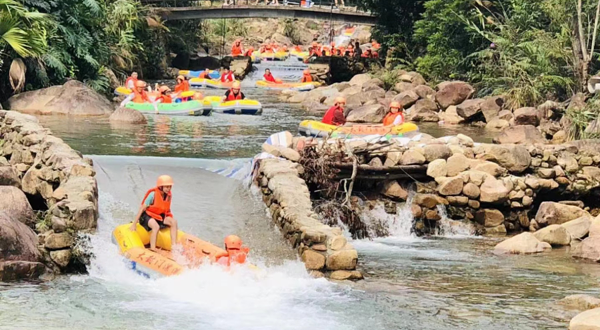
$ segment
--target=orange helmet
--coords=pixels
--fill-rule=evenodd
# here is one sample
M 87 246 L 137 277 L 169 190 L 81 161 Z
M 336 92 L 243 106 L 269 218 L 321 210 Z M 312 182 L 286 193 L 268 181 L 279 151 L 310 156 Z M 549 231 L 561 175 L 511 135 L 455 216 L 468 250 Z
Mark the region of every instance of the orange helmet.
M 235 235 L 230 235 L 225 238 L 225 246 L 227 250 L 231 249 L 240 250 L 242 247 L 242 242 L 241 238 Z
M 157 187 L 168 186 L 173 186 L 173 180 L 171 176 L 167 175 L 162 175 L 158 177 L 157 182 Z
M 310 74 L 310 70 L 308 69 L 306 69 L 302 72 L 306 75 L 309 75 Z
M 143 81 L 142 80 L 138 80 L 135 84 L 136 87 L 146 87 L 146 83 Z
M 400 109 L 401 107 L 400 103 L 396 101 L 392 101 L 394 102 L 391 102 L 389 107 L 392 108 Z
M 341 97 L 336 97 L 335 101 L 335 105 L 342 104 L 346 105 L 346 100 L 345 98 L 340 96 Z
M 233 81 L 232 88 L 234 89 L 238 89 L 242 86 L 241 85 L 239 81 L 235 81 L 234 83 Z

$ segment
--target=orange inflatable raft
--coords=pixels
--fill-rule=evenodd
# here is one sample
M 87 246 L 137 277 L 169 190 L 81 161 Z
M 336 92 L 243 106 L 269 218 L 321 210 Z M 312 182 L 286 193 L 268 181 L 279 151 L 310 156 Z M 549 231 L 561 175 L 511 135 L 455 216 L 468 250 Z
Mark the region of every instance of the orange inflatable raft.
M 160 229 L 157 239 L 158 252 L 153 252 L 148 247 L 150 240 L 150 234 L 138 223 L 136 231 L 130 231 L 131 223 L 117 226 L 113 232 L 113 242 L 119 246 L 120 252 L 129 262 L 129 266 L 140 275 L 150 278 L 158 278 L 168 276 L 178 275 L 186 269 L 198 267 L 202 262 L 217 262 L 221 264 L 228 265 L 228 255 L 228 251 L 179 230 L 177 240 L 183 249 L 174 254 L 171 250 L 170 228 Z M 231 258 L 240 261 L 245 262 L 245 258 Z M 248 249 L 244 248 L 243 252 L 247 253 Z M 251 265 L 252 268 L 257 268 Z

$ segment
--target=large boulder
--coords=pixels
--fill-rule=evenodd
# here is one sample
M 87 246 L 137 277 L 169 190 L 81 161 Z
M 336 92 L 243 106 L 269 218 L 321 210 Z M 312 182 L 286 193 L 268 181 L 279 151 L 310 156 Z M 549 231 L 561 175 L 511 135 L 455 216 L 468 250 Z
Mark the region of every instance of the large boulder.
M 590 226 L 592 221 L 590 217 L 586 216 L 581 217 L 561 224 L 561 226 L 565 228 L 570 235 L 572 239 L 581 239 L 586 236 L 589 232 Z
M 126 123 L 133 124 L 146 124 L 147 122 L 145 116 L 140 112 L 136 110 L 122 107 L 119 107 L 114 113 L 110 115 L 109 120 L 112 122 Z
M 385 196 L 395 200 L 405 201 L 408 197 L 408 192 L 399 185 L 397 181 L 393 180 L 390 180 L 385 182 L 381 191 L 381 193 Z
M 567 230 L 563 227 L 559 225 L 550 225 L 534 233 L 534 236 L 541 241 L 548 243 L 553 246 L 562 246 L 570 244 L 571 240 L 571 236 Z
M 483 144 L 475 148 L 475 152 L 478 154 L 482 154 L 482 158 L 486 160 L 495 161 L 510 172 L 515 174 L 519 174 L 528 169 L 531 163 L 531 155 L 524 146 L 518 145 L 499 145 Z
M 464 122 L 464 118 L 458 115 L 456 106 L 450 106 L 444 111 L 440 111 L 438 115 L 440 122 L 443 122 L 443 124 L 454 125 Z
M 528 232 L 525 232 L 510 238 L 496 245 L 493 252 L 500 254 L 508 253 L 513 254 L 529 254 L 542 252 L 551 249 L 551 245 L 545 242 L 539 241 L 533 234 Z
M 486 123 L 485 129 L 491 131 L 500 131 L 510 126 L 509 121 L 496 117 L 497 118 L 493 118 Z
M 20 188 L 21 184 L 19 176 L 19 174 L 12 166 L 8 165 L 4 165 L 0 164 L 0 186 L 14 186 L 18 188 Z
M 31 206 L 24 193 L 19 189 L 13 186 L 0 186 L 0 207 L 0 211 L 6 212 L 11 218 L 20 222 L 28 226 L 32 226 L 36 223 L 35 215 Z
M 374 104 L 372 105 L 367 105 L 359 107 L 350 111 L 347 116 L 346 120 L 350 122 L 365 123 L 381 123 L 385 114 L 385 109 L 382 105 L 378 104 Z
M 494 96 L 486 98 L 481 104 L 480 107 L 486 122 L 489 123 L 493 119 L 497 117 L 499 113 L 502 109 L 504 104 L 504 96 Z
M 424 154 L 425 158 L 428 162 L 431 162 L 437 159 L 448 159 L 451 155 L 452 157 L 452 152 L 450 148 L 446 145 L 438 144 L 429 144 L 431 145 L 426 145 L 423 149 Z
M 398 102 L 405 108 L 409 108 L 419 100 L 419 96 L 413 90 L 409 90 L 409 91 L 402 92 L 394 97 L 393 100 Z
M 583 294 L 577 294 L 573 295 L 570 295 L 560 300 L 559 303 L 560 304 L 567 307 L 573 309 L 582 310 L 587 310 L 596 308 L 600 307 L 600 299 L 589 295 Z
M 542 227 L 549 225 L 558 224 L 562 224 L 581 217 L 586 216 L 591 217 L 588 212 L 578 207 L 554 202 L 542 202 L 539 207 L 535 217 L 536 222 Z
M 483 99 L 473 99 L 471 100 L 466 100 L 459 105 L 457 107 L 457 112 L 459 116 L 466 119 L 470 119 L 474 117 L 481 112 L 481 105 L 483 101 Z
M 426 85 L 420 85 L 416 87 L 412 90 L 422 99 L 426 99 L 431 97 L 435 95 L 435 91 L 430 87 Z
M 596 262 L 600 262 L 600 237 L 597 236 L 593 237 L 588 237 L 581 242 L 581 244 L 576 245 L 574 249 L 572 254 L 574 258 L 587 259 Z
M 600 308 L 595 308 L 583 312 L 577 315 L 570 321 L 568 330 L 600 330 Z
M 360 86 L 360 87 L 372 79 L 370 75 L 368 74 L 360 74 L 356 75 L 349 81 L 350 85 L 355 86 Z
M 486 203 L 493 203 L 495 204 L 502 203 L 507 200 L 510 191 L 504 185 L 502 181 L 490 176 L 483 182 L 480 188 L 480 201 Z
M 531 125 L 521 125 L 517 126 L 506 127 L 501 131 L 500 135 L 494 138 L 494 142 L 501 144 L 525 144 L 540 143 L 542 144 L 546 142 L 546 140 L 542 135 L 540 131 L 535 127 Z
M 435 96 L 435 99 L 442 109 L 445 109 L 452 105 L 459 105 L 467 99 L 471 97 L 475 91 L 473 87 L 466 82 L 458 81 L 451 81 L 449 82 L 444 82 L 440 83 L 437 87 L 437 92 Z
M 541 118 L 540 112 L 536 108 L 530 107 L 523 107 L 525 108 L 520 108 L 514 111 L 514 121 L 516 125 L 529 125 L 538 126 L 540 122 Z
M 0 261 L 23 261 L 36 262 L 40 260 L 41 256 L 40 252 L 38 249 L 38 238 L 34 231 L 26 225 L 21 222 L 8 213 L 4 211 L 0 211 Z
M 108 99 L 76 80 L 71 80 L 60 86 L 54 86 L 42 89 L 18 94 L 10 98 L 7 103 L 9 109 L 23 112 L 48 115 L 53 114 L 57 114 L 79 116 L 101 116 L 111 114 L 113 107 Z
M 475 219 L 477 222 L 485 227 L 496 227 L 500 225 L 503 225 L 504 221 L 504 216 L 499 210 L 493 209 L 482 209 L 477 211 L 475 215 Z

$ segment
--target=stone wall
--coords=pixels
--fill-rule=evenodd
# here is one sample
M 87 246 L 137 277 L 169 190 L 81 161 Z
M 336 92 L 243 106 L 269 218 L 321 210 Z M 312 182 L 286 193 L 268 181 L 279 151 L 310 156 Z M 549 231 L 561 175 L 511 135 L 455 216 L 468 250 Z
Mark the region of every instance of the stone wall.
M 55 273 L 83 270 L 83 266 L 86 261 L 85 251 L 78 248 L 83 239 L 77 234 L 92 232 L 96 228 L 98 216 L 98 191 L 91 159 L 83 158 L 81 154 L 71 148 L 59 138 L 52 135 L 51 131 L 40 126 L 35 117 L 12 111 L 0 111 L 0 188 L 5 185 L 14 190 L 12 199 L 3 197 L 0 206 L 3 212 L 12 205 L 19 205 L 19 209 L 33 211 L 19 214 L 25 215 L 17 221 L 25 224 L 37 233 L 34 244 L 38 244 L 40 255 L 36 258 Z M 6 212 L 9 218 L 15 219 L 15 212 Z M 6 237 L 0 237 L 0 242 Z
M 361 273 L 356 270 L 358 258 L 357 252 L 344 236 L 340 228 L 327 226 L 318 220 L 317 215 L 313 212 L 310 194 L 305 182 L 299 176 L 302 167 L 290 160 L 276 158 L 260 160 L 259 170 L 255 180 L 261 190 L 265 204 L 269 209 L 273 220 L 278 226 L 293 248 L 297 250 L 307 269 L 311 271 L 311 275 L 318 277 L 325 276 L 335 280 L 356 279 L 362 278 Z M 288 148 L 271 147 L 270 152 L 277 155 L 297 161 L 299 157 L 298 153 Z

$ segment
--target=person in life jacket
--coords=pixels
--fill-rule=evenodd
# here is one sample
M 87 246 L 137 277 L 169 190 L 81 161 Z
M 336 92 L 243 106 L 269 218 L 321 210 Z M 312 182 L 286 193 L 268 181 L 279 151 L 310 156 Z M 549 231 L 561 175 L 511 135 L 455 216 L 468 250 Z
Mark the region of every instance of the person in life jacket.
M 221 77 L 221 82 L 232 82 L 234 81 L 234 77 L 232 72 L 227 68 L 223 68 L 222 70 Z
M 237 38 L 232 46 L 231 52 L 231 56 L 235 57 L 240 56 L 244 53 L 243 48 L 241 44 L 241 40 Z
M 361 55 L 361 57 L 366 58 L 373 58 L 373 54 L 371 48 L 372 47 L 367 47 L 367 48 Z
M 309 52 L 309 56 L 315 56 L 320 57 L 322 56 L 322 52 L 320 47 L 319 46 L 317 42 L 313 42 Z
M 172 103 L 172 99 L 170 95 L 169 95 L 171 91 L 168 86 L 164 85 L 163 85 L 159 87 L 160 94 L 157 98 L 157 101 L 159 101 L 166 104 Z
M 344 125 L 346 123 L 346 119 L 344 113 L 344 109 L 346 102 L 345 97 L 337 97 L 335 100 L 334 106 L 327 110 L 322 120 L 323 123 L 331 125 L 340 126 Z
M 137 72 L 132 72 L 131 76 L 126 79 L 125 83 L 125 87 L 133 91 L 135 89 L 136 83 L 138 80 L 138 76 Z
M 298 52 L 302 52 L 302 49 L 300 45 L 295 45 L 294 48 L 295 51 Z
M 309 69 L 305 69 L 303 72 L 303 77 L 302 75 L 301 83 L 313 82 L 312 77 Z
M 375 50 L 377 50 L 381 48 L 381 45 L 374 39 L 372 39 L 371 44 L 372 48 Z
M 135 103 L 141 103 L 150 102 L 150 100 L 145 89 L 147 86 L 145 82 L 140 80 L 139 79 L 136 83 L 135 88 L 132 94 L 134 95 L 132 100 L 131 101 Z
M 390 110 L 383 119 L 383 126 L 393 126 L 400 125 L 404 123 L 404 117 L 403 108 L 399 102 L 395 101 L 394 101 L 390 103 Z
M 354 57 L 354 46 L 351 44 L 350 43 L 346 49 L 345 56 L 350 57 Z
M 271 72 L 270 73 L 270 69 L 266 68 L 268 69 L 265 69 L 265 73 L 263 76 L 263 77 L 265 80 L 265 81 L 273 83 L 282 83 L 282 81 L 278 79 L 275 79 Z
M 241 85 L 239 81 L 237 81 L 233 83 L 232 88 L 225 92 L 224 99 L 223 97 L 224 102 L 230 101 L 241 100 L 245 99 L 245 95 L 241 92 L 240 87 L 241 89 Z
M 210 75 L 209 77 L 210 71 L 207 67 L 203 72 L 200 73 L 198 78 L 203 79 L 211 79 Z
M 174 91 L 175 89 L 175 93 L 179 93 L 183 92 L 188 91 L 190 90 L 190 86 L 189 83 L 183 75 L 178 75 L 176 79 L 177 84 L 176 85 Z
M 228 267 L 235 263 L 240 264 L 244 264 L 246 261 L 247 255 L 249 252 L 249 248 L 242 246 L 243 242 L 242 242 L 241 238 L 235 235 L 230 235 L 225 238 L 225 247 L 226 253 L 215 256 L 218 264 Z
M 244 56 L 251 57 L 254 51 L 254 49 L 251 45 L 246 52 L 245 51 Z
M 171 211 L 171 204 L 172 196 L 171 191 L 173 184 L 173 179 L 167 175 L 162 175 L 158 177 L 156 187 L 147 191 L 137 215 L 130 229 L 136 232 L 138 220 L 142 227 L 151 232 L 150 239 L 150 250 L 156 251 L 156 242 L 159 229 L 170 227 L 172 248 L 177 242 L 177 221 L 175 220 Z

